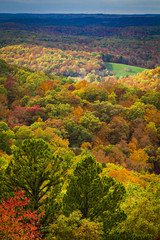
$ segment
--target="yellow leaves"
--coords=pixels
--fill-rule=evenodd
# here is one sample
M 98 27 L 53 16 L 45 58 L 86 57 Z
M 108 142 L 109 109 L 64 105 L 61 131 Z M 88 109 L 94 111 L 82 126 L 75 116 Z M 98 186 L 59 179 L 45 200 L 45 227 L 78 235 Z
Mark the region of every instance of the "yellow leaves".
M 137 139 L 133 137 L 129 144 L 129 150 L 132 154 L 136 149 L 137 151 L 138 143 Z
M 143 149 L 137 149 L 139 150 L 134 150 L 131 154 L 130 156 L 131 164 L 134 170 L 140 171 L 145 170 L 145 169 L 147 165 L 147 161 L 149 158 L 148 154 L 146 153 L 145 152 Z
M 130 159 L 138 164 L 139 163 L 145 164 L 149 157 L 148 156 L 143 149 L 137 149 L 139 150 L 134 150 L 132 154 L 130 155 Z
M 69 144 L 69 143 L 68 139 L 63 139 L 59 137 L 59 136 L 55 134 L 55 136 L 51 139 L 50 143 L 53 147 L 60 148 L 68 148 Z
M 149 123 L 150 121 L 156 123 L 154 124 L 159 125 L 160 123 L 160 111 L 158 111 L 155 109 L 153 109 L 147 108 L 144 116 L 144 121 L 145 119 L 146 123 Z
M 50 127 L 48 127 L 44 130 L 40 129 L 42 128 L 37 128 L 34 132 L 34 133 L 36 137 L 37 138 L 41 138 L 48 142 L 55 148 L 68 148 L 69 144 L 69 143 L 68 139 L 63 139 L 60 137 L 55 133 L 55 129 Z
M 133 183 L 137 185 L 140 185 L 141 181 L 141 180 L 130 171 L 127 170 L 127 169 L 124 169 L 120 170 L 113 170 L 108 174 L 113 177 L 120 182 L 124 183 L 122 184 L 127 184 L 129 182 Z
M 145 183 L 149 185 L 151 183 L 149 182 L 154 182 L 155 184 L 155 185 L 160 183 L 159 179 L 160 181 L 160 179 L 158 175 L 152 174 L 143 174 L 145 175 L 140 175 L 139 178 L 144 181 L 147 182 Z M 154 190 L 155 193 L 156 188 L 152 190 Z
M 76 87 L 76 90 L 80 90 L 79 89 L 87 87 L 90 83 L 86 80 L 84 80 L 80 81 L 77 85 L 76 83 L 75 89 Z

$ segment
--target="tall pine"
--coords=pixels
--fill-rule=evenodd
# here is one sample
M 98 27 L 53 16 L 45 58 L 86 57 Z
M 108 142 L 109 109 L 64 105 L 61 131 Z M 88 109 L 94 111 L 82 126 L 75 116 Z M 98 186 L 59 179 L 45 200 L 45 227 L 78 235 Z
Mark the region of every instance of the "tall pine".
M 80 210 L 82 214 L 82 218 L 88 218 L 92 221 L 98 220 L 103 222 L 104 230 L 105 234 L 109 234 L 110 230 L 119 222 L 125 219 L 125 214 L 120 208 L 120 203 L 124 196 L 125 192 L 125 188 L 121 183 L 117 183 L 112 177 L 101 177 L 100 174 L 102 171 L 101 163 L 97 163 L 95 158 L 91 156 L 85 156 L 77 165 L 71 177 L 70 182 L 67 188 L 67 191 L 64 197 L 63 202 L 63 206 L 64 214 L 68 216 L 72 211 L 76 210 Z

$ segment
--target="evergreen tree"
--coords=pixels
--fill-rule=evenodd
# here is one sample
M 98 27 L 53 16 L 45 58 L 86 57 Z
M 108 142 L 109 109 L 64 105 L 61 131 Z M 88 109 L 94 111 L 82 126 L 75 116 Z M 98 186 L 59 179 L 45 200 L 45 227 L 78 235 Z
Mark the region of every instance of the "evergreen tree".
M 68 216 L 72 211 L 76 210 L 80 210 L 82 214 L 82 218 L 88 218 L 92 221 L 98 220 L 103 221 L 104 230 L 105 234 L 108 234 L 114 225 L 124 219 L 125 219 L 125 214 L 120 209 L 119 205 L 125 193 L 125 189 L 122 184 L 118 183 L 111 177 L 101 177 L 100 174 L 102 172 L 102 168 L 100 164 L 96 162 L 95 158 L 91 156 L 85 156 L 77 165 L 71 177 L 71 180 L 67 188 L 67 191 L 65 195 L 63 200 L 63 204 L 64 214 Z
M 49 221 L 47 218 L 53 219 L 55 212 L 58 207 L 57 201 L 55 199 L 60 191 L 61 176 L 64 174 L 65 168 L 64 170 L 61 163 L 63 159 L 57 158 L 55 159 L 52 154 L 50 147 L 48 143 L 41 139 L 29 139 L 23 141 L 22 145 L 14 150 L 13 155 L 14 156 L 9 165 L 6 172 L 6 182 L 7 186 L 11 191 L 15 187 L 25 190 L 26 195 L 31 199 L 31 205 L 32 209 L 36 210 L 41 208 L 45 210 L 45 215 L 44 217 L 45 221 L 45 225 Z

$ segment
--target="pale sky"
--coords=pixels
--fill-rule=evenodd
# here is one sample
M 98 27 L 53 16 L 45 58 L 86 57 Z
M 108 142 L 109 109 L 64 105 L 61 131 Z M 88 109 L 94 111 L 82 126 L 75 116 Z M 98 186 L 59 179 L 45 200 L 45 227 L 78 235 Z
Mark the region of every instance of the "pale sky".
M 122 14 L 160 14 L 160 0 L 0 0 L 0 13 L 91 13 Z

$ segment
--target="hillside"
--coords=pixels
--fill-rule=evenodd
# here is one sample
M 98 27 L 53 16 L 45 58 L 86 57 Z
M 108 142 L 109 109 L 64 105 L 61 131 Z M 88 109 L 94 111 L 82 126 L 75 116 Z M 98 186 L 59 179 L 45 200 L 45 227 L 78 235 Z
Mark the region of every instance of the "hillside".
M 20 14 L 16 20 L 16 15 L 9 18 L 5 17 L 1 19 L 0 28 L 0 47 L 24 44 L 35 45 L 52 48 L 57 48 L 62 50 L 66 50 L 88 52 L 97 52 L 101 54 L 105 62 L 111 62 L 124 64 L 146 68 L 154 68 L 160 65 L 159 59 L 160 39 L 159 17 L 157 15 L 157 25 L 155 26 L 151 24 L 144 26 L 140 21 L 138 26 L 111 27 L 105 26 L 101 23 L 97 26 L 93 24 L 89 25 L 80 24 L 80 26 L 74 26 L 75 19 L 67 15 L 70 22 L 70 26 L 64 25 L 65 19 L 62 26 L 55 22 L 54 24 L 47 22 L 47 16 L 40 15 L 42 18 L 40 22 L 40 16 L 32 15 L 25 19 Z M 114 16 L 110 18 L 117 22 L 117 17 Z M 58 22 L 59 22 L 62 16 L 60 14 Z M 151 21 L 151 17 L 146 18 Z M 45 27 L 42 23 L 44 19 Z M 27 23 L 22 24 L 23 20 Z M 135 16 L 132 20 L 136 20 Z M 50 19 L 49 14 L 48 19 Z M 32 24 L 28 23 L 32 22 Z
M 53 73 L 57 75 L 73 76 L 74 77 L 83 75 L 86 76 L 89 72 L 93 71 L 98 72 L 106 67 L 105 66 L 103 61 L 101 58 L 100 54 L 95 52 L 91 53 L 87 52 L 66 50 L 63 51 L 59 49 L 55 48 L 47 48 L 39 46 L 27 45 L 16 45 L 14 46 L 10 46 L 0 49 L 0 58 L 5 59 L 9 63 L 16 64 L 20 66 L 30 67 L 32 69 L 36 71 L 44 72 L 49 73 Z
M 85 144 L 97 155 L 99 151 L 104 153 L 103 158 L 99 161 L 107 163 L 112 155 L 113 161 L 128 167 L 132 169 L 137 168 L 144 169 L 148 168 L 154 170 L 148 162 L 149 157 L 154 156 L 159 146 L 159 107 L 160 93 L 158 92 L 159 86 L 159 68 L 152 70 L 146 70 L 140 74 L 141 77 L 135 76 L 118 80 L 114 77 L 104 77 L 105 81 L 89 83 L 85 80 L 75 83 L 72 79 L 61 76 L 60 77 L 42 73 L 38 73 L 25 68 L 21 68 L 14 66 L 10 66 L 1 60 L 1 73 L 0 77 L 1 87 L 1 97 L 3 100 L 1 103 L 1 121 L 6 119 L 6 123 L 12 128 L 25 125 L 28 126 L 34 137 L 34 131 L 29 127 L 41 118 L 40 129 L 46 130 L 45 124 L 51 121 L 50 126 L 54 125 L 53 132 L 56 126 L 56 134 L 65 141 L 69 141 L 69 146 L 79 148 Z M 155 146 L 149 156 L 146 150 L 146 159 L 143 165 L 135 166 L 129 161 L 132 150 L 129 150 L 132 144 L 136 142 L 135 151 L 141 150 L 143 154 L 145 149 L 151 146 Z M 124 144 L 128 150 L 125 152 L 119 150 L 119 145 Z M 116 151 L 120 151 L 119 160 L 116 159 L 117 155 L 112 154 L 114 147 Z M 106 154 L 109 145 L 114 145 L 113 149 Z M 56 125 L 60 120 L 60 128 Z M 137 136 L 138 127 L 141 129 Z M 140 80 L 136 82 L 137 77 Z M 144 135 L 146 139 L 144 142 Z
M 9 173 L 4 171 L 10 166 L 14 154 L 31 141 L 32 145 L 45 143 L 37 141 L 44 141 L 52 152 L 53 156 L 60 158 L 68 172 L 61 193 L 63 196 L 65 191 L 69 172 L 73 172 L 75 167 L 84 156 L 94 156 L 97 161 L 104 167 L 100 177 L 106 176 L 111 177 L 117 181 L 123 183 L 127 192 L 125 199 L 121 206 L 125 213 L 129 213 L 128 218 L 119 225 L 123 227 L 123 232 L 115 233 L 115 239 L 119 236 L 132 239 L 132 237 L 139 239 L 142 233 L 146 239 L 157 239 L 159 224 L 157 221 L 155 204 L 158 204 L 156 194 L 158 195 L 160 166 L 159 157 L 160 141 L 160 111 L 159 107 L 160 95 L 157 88 L 150 88 L 149 92 L 145 86 L 142 91 L 140 87 L 147 75 L 148 83 L 152 84 L 152 79 L 156 79 L 159 75 L 159 69 L 151 70 L 145 70 L 141 75 L 141 79 L 136 85 L 132 85 L 130 80 L 124 78 L 120 83 L 113 77 L 109 77 L 100 83 L 96 82 L 90 83 L 85 80 L 76 83 L 69 78 L 36 72 L 26 68 L 8 64 L 4 61 L 0 59 L 0 96 L 1 100 L 0 107 L 0 114 L 1 118 L 0 127 L 1 142 L 0 146 L 1 150 L 1 174 L 2 196 L 8 187 L 5 182 L 5 176 Z M 149 205 L 147 205 L 155 216 L 152 222 L 155 226 L 154 231 L 150 225 L 150 217 L 144 218 L 145 207 L 140 216 L 141 222 L 137 223 L 135 232 L 135 226 L 133 223 L 140 206 L 147 200 Z M 44 226 L 50 223 L 49 217 L 52 211 L 46 213 Z M 141 230 L 141 225 L 145 219 L 146 223 L 146 230 Z M 154 184 L 154 193 L 149 189 Z M 114 240 L 114 234 L 108 235 Z M 13 184 L 8 174 L 10 185 Z M 42 209 L 46 207 L 45 202 Z M 113 229 L 117 231 L 116 225 Z M 140 198 L 137 200 L 137 193 Z M 137 202 L 135 207 L 135 198 Z M 134 75 L 133 79 L 137 79 Z

